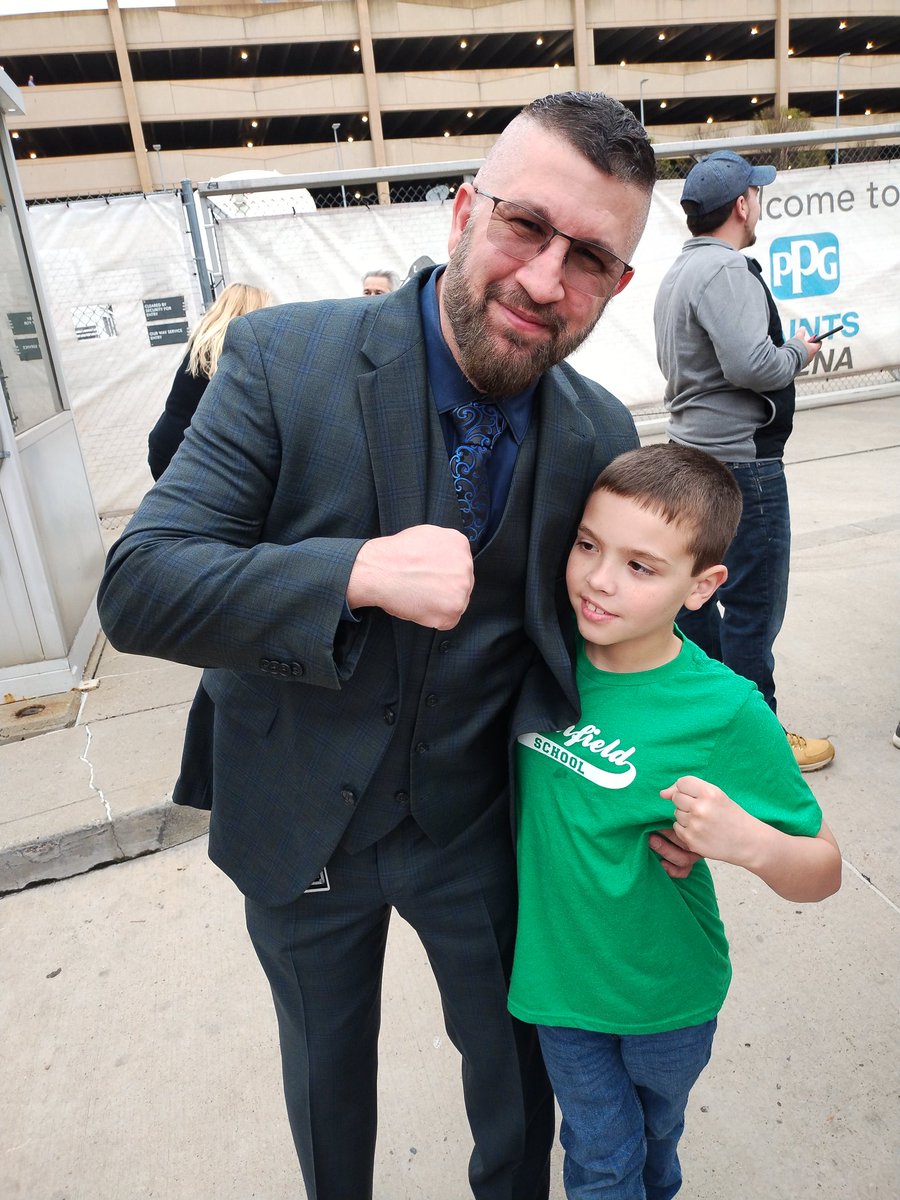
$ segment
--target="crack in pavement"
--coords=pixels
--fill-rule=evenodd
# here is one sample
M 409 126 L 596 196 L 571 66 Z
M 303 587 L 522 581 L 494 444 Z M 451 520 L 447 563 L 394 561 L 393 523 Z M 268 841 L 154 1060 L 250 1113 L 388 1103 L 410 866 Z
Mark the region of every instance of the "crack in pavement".
M 94 784 L 94 766 L 88 756 L 92 740 L 91 726 L 85 725 L 85 730 L 87 737 L 83 753 L 79 756 L 89 769 L 90 774 L 88 783 L 91 790 L 95 792 L 103 805 L 115 844 L 120 853 L 124 854 L 118 838 L 109 803 L 102 789 Z
M 842 859 L 843 864 L 855 875 L 864 882 L 864 884 L 895 912 L 900 914 L 900 907 L 896 904 L 872 882 L 871 878 L 863 873 L 851 862 L 845 858 Z

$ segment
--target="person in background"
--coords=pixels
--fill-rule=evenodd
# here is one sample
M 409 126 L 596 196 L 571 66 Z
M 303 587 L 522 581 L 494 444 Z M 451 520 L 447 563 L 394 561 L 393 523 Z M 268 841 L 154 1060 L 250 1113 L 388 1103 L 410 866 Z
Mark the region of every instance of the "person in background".
M 154 481 L 159 479 L 181 442 L 210 380 L 215 374 L 228 325 L 233 318 L 270 305 L 273 300 L 268 292 L 248 284 L 235 283 L 228 285 L 201 318 L 190 337 L 186 354 L 177 371 L 163 411 L 148 437 L 148 462 Z
M 517 907 L 509 773 L 510 746 L 522 729 L 559 728 L 577 719 L 572 630 L 557 585 L 585 493 L 604 465 L 638 440 L 625 405 L 565 362 L 633 276 L 630 264 L 649 212 L 657 165 L 645 130 L 623 104 L 601 93 L 563 92 L 532 101 L 500 135 L 473 181 L 460 185 L 452 207 L 448 264 L 425 269 L 374 305 L 363 296 L 277 306 L 232 322 L 220 366 L 181 450 L 112 550 L 99 594 L 100 618 L 113 646 L 200 666 L 213 711 L 189 717 L 175 802 L 211 807 L 209 854 L 243 891 L 249 934 L 271 986 L 278 1019 L 286 1103 L 307 1193 L 319 1200 L 372 1200 L 383 960 L 393 910 L 411 924 L 425 947 L 440 992 L 447 1034 L 461 1054 L 466 1109 L 473 1138 L 467 1183 L 477 1200 L 547 1200 L 554 1105 L 534 1030 L 511 1019 L 506 1004 Z M 650 844 L 674 871 L 688 872 L 694 856 L 659 835 Z M 462 1197 L 462 1178 L 444 1189 Z
M 709 1060 L 717 1018 L 732 976 L 710 868 L 701 860 L 686 879 L 671 879 L 650 849 L 647 836 L 669 822 L 681 844 L 705 858 L 744 867 L 793 904 L 823 900 L 841 887 L 841 853 L 773 715 L 757 688 L 684 638 L 673 623 L 679 610 L 696 611 L 728 576 L 723 557 L 741 513 L 741 492 L 726 466 L 703 452 L 672 444 L 646 446 L 620 456 L 600 474 L 588 498 L 567 564 L 566 585 L 579 635 L 576 674 L 581 704 L 580 719 L 560 732 L 520 734 L 517 749 L 519 916 L 509 1006 L 516 1018 L 535 1024 L 562 1115 L 563 1177 L 568 1200 L 672 1200 L 682 1185 L 677 1149 L 690 1090 Z
M 708 452 L 728 466 L 741 488 L 744 504 L 740 525 L 727 555 L 728 578 L 716 595 L 695 611 L 681 613 L 678 627 L 706 652 L 756 684 L 772 711 L 776 711 L 773 645 L 783 623 L 787 599 L 790 558 L 790 514 L 782 453 L 792 428 L 795 405 L 794 377 L 811 361 L 821 344 L 801 329 L 785 343 L 779 315 L 758 263 L 741 252 L 755 244 L 763 189 L 777 174 L 772 165 L 754 166 L 733 151 L 717 151 L 700 160 L 686 176 L 681 199 L 691 237 L 661 283 L 653 308 L 658 362 L 666 381 L 665 394 L 669 440 Z M 834 758 L 834 745 L 825 738 L 807 738 L 785 731 L 801 772 L 825 768 Z
M 380 268 L 366 272 L 362 280 L 362 296 L 378 296 L 395 291 L 400 285 L 400 278 L 397 273 L 389 269 Z

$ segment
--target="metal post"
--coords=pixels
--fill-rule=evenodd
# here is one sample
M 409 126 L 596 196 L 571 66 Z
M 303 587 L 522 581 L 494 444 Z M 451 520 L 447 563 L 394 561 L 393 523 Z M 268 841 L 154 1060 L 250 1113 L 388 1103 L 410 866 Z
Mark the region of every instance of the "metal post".
M 209 272 L 205 256 L 196 209 L 194 204 L 191 180 L 182 180 L 180 187 L 181 199 L 187 215 L 188 224 L 204 309 L 211 305 L 214 299 Z
M 639 89 L 640 91 L 640 122 L 643 127 L 645 125 L 644 118 L 644 110 L 643 87 L 644 84 L 650 80 L 645 78 L 640 81 Z
M 835 128 L 839 128 L 840 112 L 840 70 L 841 60 L 849 55 L 850 52 L 843 52 L 837 56 L 836 67 L 836 87 L 835 110 Z M 839 165 L 839 148 L 836 143 L 834 154 L 834 166 Z
M 343 169 L 342 157 L 340 144 L 338 138 L 338 130 L 340 127 L 340 122 L 334 122 L 332 125 L 336 150 L 337 165 L 339 170 Z M 347 208 L 347 200 L 345 187 L 342 183 L 341 188 L 343 206 Z
M 196 199 L 200 209 L 202 225 L 206 235 L 205 247 L 208 253 L 210 262 L 210 272 L 212 288 L 214 294 L 220 284 L 224 282 L 224 275 L 218 249 L 216 228 L 207 197 L 198 190 Z

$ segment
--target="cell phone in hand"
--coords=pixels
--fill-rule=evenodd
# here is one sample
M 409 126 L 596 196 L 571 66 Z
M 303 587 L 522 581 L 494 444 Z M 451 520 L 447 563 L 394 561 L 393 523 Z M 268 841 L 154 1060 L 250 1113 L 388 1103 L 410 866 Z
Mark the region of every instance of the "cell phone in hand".
M 809 338 L 810 341 L 819 342 L 831 336 L 844 328 L 843 324 L 839 324 L 826 332 L 817 334 Z

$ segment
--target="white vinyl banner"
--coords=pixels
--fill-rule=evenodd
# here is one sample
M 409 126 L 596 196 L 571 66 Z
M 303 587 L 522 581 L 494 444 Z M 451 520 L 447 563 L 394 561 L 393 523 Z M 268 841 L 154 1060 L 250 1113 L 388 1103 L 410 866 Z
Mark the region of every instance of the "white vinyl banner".
M 757 244 L 746 252 L 757 259 L 778 306 L 786 338 L 802 327 L 809 333 L 823 332 L 842 322 L 845 328 L 826 342 L 801 377 L 846 375 L 898 366 L 900 354 L 900 163 L 877 162 L 782 171 L 764 192 L 762 218 L 757 227 Z M 682 180 L 663 180 L 657 185 L 647 228 L 634 259 L 636 274 L 630 285 L 612 302 L 593 335 L 570 360 L 584 374 L 603 383 L 630 406 L 661 401 L 664 381 L 656 363 L 651 311 L 660 282 L 689 235 L 679 201 L 683 185 Z
M 900 363 L 900 190 L 900 171 L 896 162 L 877 162 L 783 171 L 765 191 L 757 244 L 747 252 L 757 258 L 778 305 L 787 338 L 800 326 L 814 334 L 843 322 L 843 331 L 827 341 L 803 375 L 823 377 L 893 367 Z M 375 267 L 393 268 L 402 276 L 421 254 L 445 262 L 452 198 L 439 205 L 419 204 L 330 210 L 294 216 L 250 218 L 222 222 L 217 229 L 226 277 L 267 286 L 279 301 L 359 294 L 362 272 Z M 664 179 L 657 185 L 646 231 L 634 257 L 635 275 L 628 287 L 612 301 L 593 334 L 570 360 L 581 372 L 605 385 L 631 408 L 662 403 L 664 381 L 656 362 L 652 310 L 659 283 L 689 235 L 679 201 L 684 182 Z
M 146 463 L 146 438 L 164 403 L 188 335 L 200 312 L 199 290 L 179 197 L 167 194 L 30 207 L 29 215 L 61 354 L 66 384 L 100 514 L 134 509 L 151 482 Z M 775 297 L 788 337 L 799 325 L 815 333 L 842 322 L 845 329 L 825 342 L 805 374 L 822 378 L 895 367 L 900 363 L 900 189 L 900 166 L 895 162 L 875 162 L 783 171 L 765 191 L 757 244 L 752 250 Z M 377 268 L 393 269 L 403 278 L 419 257 L 445 262 L 453 197 L 439 203 L 344 208 L 279 216 L 219 217 L 216 231 L 225 282 L 249 282 L 269 289 L 277 302 L 360 295 L 362 274 Z M 636 275 L 620 296 L 613 299 L 593 334 L 570 360 L 584 374 L 602 383 L 632 409 L 661 403 L 664 383 L 656 362 L 652 310 L 659 283 L 689 235 L 679 203 L 682 180 L 663 180 L 657 185 L 647 229 L 635 255 Z
M 29 209 L 29 219 L 62 363 L 63 375 L 99 514 L 132 511 L 153 482 L 147 466 L 147 435 L 161 412 L 188 337 L 200 311 L 199 290 L 184 232 L 184 217 L 180 200 L 171 193 L 34 206 Z
M 446 262 L 452 202 L 441 204 L 420 203 L 372 207 L 351 207 L 288 215 L 254 217 L 220 221 L 215 230 L 226 281 L 242 282 L 269 289 L 278 303 L 362 295 L 362 275 L 378 269 L 393 270 L 404 280 L 411 264 L 424 255 L 439 263 Z

